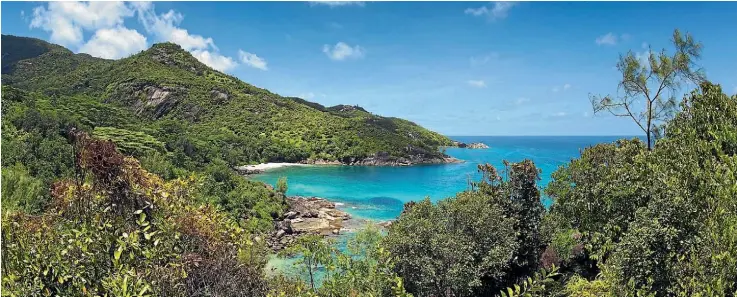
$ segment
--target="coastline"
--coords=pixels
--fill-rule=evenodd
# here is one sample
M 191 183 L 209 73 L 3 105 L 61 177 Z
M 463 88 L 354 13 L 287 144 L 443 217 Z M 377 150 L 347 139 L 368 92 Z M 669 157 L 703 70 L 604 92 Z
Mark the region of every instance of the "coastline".
M 347 162 L 343 162 L 336 160 L 328 160 L 318 159 L 304 160 L 296 163 L 282 162 L 274 162 L 262 163 L 254 165 L 245 165 L 234 167 L 237 172 L 244 175 L 249 175 L 262 173 L 266 171 L 286 167 L 328 166 L 403 166 L 426 165 L 456 164 L 466 162 L 451 156 L 430 158 L 417 157 L 403 158 L 405 157 L 394 158 L 379 156 L 375 156 L 362 159 L 351 159 Z

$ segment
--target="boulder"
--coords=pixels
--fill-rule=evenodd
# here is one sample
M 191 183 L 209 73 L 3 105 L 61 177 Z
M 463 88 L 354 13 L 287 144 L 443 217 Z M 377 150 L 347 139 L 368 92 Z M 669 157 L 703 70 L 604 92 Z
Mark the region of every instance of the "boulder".
M 294 211 L 290 211 L 286 213 L 282 216 L 285 217 L 287 219 L 293 219 L 297 217 L 298 213 Z

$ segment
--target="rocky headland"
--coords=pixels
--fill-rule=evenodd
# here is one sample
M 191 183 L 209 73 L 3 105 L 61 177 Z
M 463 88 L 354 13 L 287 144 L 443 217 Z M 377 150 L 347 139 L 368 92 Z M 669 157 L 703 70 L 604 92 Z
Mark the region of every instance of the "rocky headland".
M 487 149 L 490 147 L 489 146 L 481 142 L 476 142 L 468 144 L 458 141 L 452 141 L 452 146 L 455 147 L 461 148 L 476 149 Z
M 316 197 L 308 197 L 295 196 L 285 198 L 289 207 L 287 212 L 286 212 L 274 222 L 275 230 L 272 232 L 267 240 L 267 244 L 273 251 L 279 251 L 295 241 L 297 237 L 305 234 L 338 235 L 347 225 L 347 221 L 352 218 L 349 214 L 336 208 L 335 203 L 329 201 L 325 199 Z

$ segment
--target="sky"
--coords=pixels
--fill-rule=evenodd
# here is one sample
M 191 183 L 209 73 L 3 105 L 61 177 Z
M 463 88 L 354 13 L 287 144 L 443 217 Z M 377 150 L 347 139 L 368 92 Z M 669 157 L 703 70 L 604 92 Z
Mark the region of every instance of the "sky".
M 670 41 L 674 28 L 691 33 L 703 46 L 702 58 L 698 62 L 712 82 L 719 83 L 727 94 L 737 94 L 737 2 L 94 2 L 3 2 L 0 32 L 4 34 L 35 37 L 65 46 L 71 50 L 105 58 L 118 59 L 140 52 L 155 43 L 167 41 L 178 43 L 205 64 L 237 77 L 246 82 L 284 96 L 296 96 L 328 106 L 339 104 L 359 105 L 376 114 L 405 118 L 432 130 L 448 135 L 638 135 L 643 134 L 631 120 L 592 112 L 589 95 L 616 94 L 620 76 L 615 67 L 619 55 L 631 51 L 642 56 L 648 49 L 674 51 Z M 694 86 L 684 85 L 680 92 L 690 91 Z

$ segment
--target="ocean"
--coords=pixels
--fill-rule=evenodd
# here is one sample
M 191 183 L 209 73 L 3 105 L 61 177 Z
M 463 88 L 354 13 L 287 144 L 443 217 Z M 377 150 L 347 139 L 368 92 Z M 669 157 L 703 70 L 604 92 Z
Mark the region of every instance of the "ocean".
M 424 165 L 400 167 L 344 166 L 329 166 L 283 167 L 250 177 L 274 185 L 279 177 L 286 176 L 288 181 L 287 195 L 312 196 L 322 197 L 337 203 L 338 208 L 350 213 L 356 221 L 362 220 L 383 221 L 395 219 L 401 213 L 404 203 L 429 197 L 433 202 L 453 196 L 458 192 L 468 189 L 468 180 L 478 181 L 482 175 L 477 172 L 477 164 L 489 163 L 502 170 L 504 161 L 517 162 L 530 158 L 541 171 L 538 185 L 542 190 L 550 181 L 551 174 L 561 166 L 580 156 L 580 152 L 585 148 L 600 143 L 607 143 L 623 138 L 634 138 L 639 136 L 450 136 L 451 139 L 467 143 L 482 142 L 488 145 L 490 149 L 447 148 L 446 153 L 465 162 L 458 164 Z M 295 259 L 284 259 L 272 256 L 267 267 L 267 272 L 279 272 L 289 275 L 307 277 L 294 265 Z M 339 249 L 344 250 L 346 242 L 353 233 L 346 233 L 336 238 Z M 321 283 L 325 271 L 321 267 L 316 274 L 317 284 Z M 547 207 L 552 203 L 547 197 L 542 197 L 543 204 Z
M 285 167 L 264 172 L 251 178 L 274 185 L 279 177 L 286 176 L 288 181 L 288 195 L 313 196 L 325 198 L 338 203 L 339 208 L 358 218 L 380 221 L 395 219 L 400 213 L 404 203 L 429 197 L 433 201 L 453 196 L 458 192 L 467 189 L 469 180 L 478 181 L 481 175 L 477 171 L 477 164 L 490 163 L 500 170 L 503 169 L 503 159 L 514 163 L 530 158 L 541 171 L 541 179 L 538 186 L 543 189 L 550 180 L 550 175 L 559 167 L 580 156 L 580 151 L 589 146 L 599 143 L 611 142 L 621 138 L 633 138 L 638 136 L 451 136 L 452 139 L 467 143 L 482 142 L 488 145 L 490 149 L 447 148 L 446 153 L 466 162 L 459 164 L 424 165 L 401 167 L 341 166 Z M 543 197 L 543 202 L 547 207 L 552 202 Z

